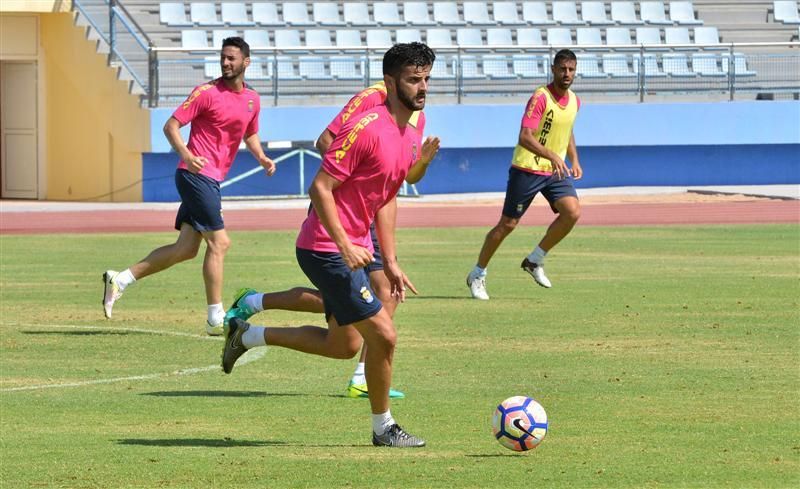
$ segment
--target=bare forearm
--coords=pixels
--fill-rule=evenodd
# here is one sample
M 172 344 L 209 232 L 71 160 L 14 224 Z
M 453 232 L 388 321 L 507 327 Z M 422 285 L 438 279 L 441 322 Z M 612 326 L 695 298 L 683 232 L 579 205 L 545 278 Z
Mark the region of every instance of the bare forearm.
M 395 235 L 397 210 L 396 197 L 377 212 L 376 219 L 376 227 L 378 239 L 381 247 L 383 260 L 388 263 L 394 263 L 397 261 Z
M 180 126 L 177 120 L 172 117 L 164 126 L 163 131 L 167 140 L 171 146 L 181 158 L 183 160 L 188 160 L 193 156 L 189 151 L 180 133 Z
M 349 241 L 347 235 L 340 221 L 331 189 L 324 186 L 316 179 L 309 188 L 309 196 L 315 211 L 319 218 L 323 226 L 336 244 L 340 251 Z
M 258 160 L 266 156 L 263 151 L 260 140 L 257 133 L 252 135 L 248 136 L 244 141 L 247 148 L 254 157 Z
M 569 160 L 573 165 L 577 163 L 579 164 L 578 155 L 576 144 L 573 136 L 571 135 L 567 150 L 567 155 Z

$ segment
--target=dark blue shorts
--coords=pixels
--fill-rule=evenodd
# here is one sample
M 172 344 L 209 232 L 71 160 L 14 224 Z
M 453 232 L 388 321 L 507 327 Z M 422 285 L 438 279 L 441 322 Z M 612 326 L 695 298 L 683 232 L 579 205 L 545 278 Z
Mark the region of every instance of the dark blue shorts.
M 371 288 L 367 269 L 363 268 L 353 271 L 349 269 L 339 253 L 321 252 L 296 248 L 297 261 L 303 271 L 322 295 L 325 312 L 327 321 L 332 314 L 339 326 L 346 326 L 371 317 L 380 311 L 382 304 Z
M 527 172 L 511 166 L 509 170 L 509 176 L 502 214 L 508 217 L 518 219 L 524 215 L 537 193 L 541 192 L 550 204 L 552 211 L 557 213 L 554 203 L 562 197 L 572 196 L 578 198 L 574 187 L 572 177 L 560 179 L 554 175 L 546 176 Z
M 175 221 L 175 228 L 179 231 L 183 223 L 187 223 L 199 232 L 215 231 L 224 229 L 221 204 L 221 194 L 219 182 L 203 175 L 195 174 L 183 169 L 178 169 L 175 174 L 175 183 L 181 198 L 181 203 Z
M 370 233 L 372 241 L 374 248 L 374 252 L 373 256 L 375 261 L 366 266 L 367 272 L 370 273 L 377 271 L 381 271 L 384 269 L 383 264 L 381 250 L 380 245 L 378 240 L 374 222 L 373 223 L 370 228 Z

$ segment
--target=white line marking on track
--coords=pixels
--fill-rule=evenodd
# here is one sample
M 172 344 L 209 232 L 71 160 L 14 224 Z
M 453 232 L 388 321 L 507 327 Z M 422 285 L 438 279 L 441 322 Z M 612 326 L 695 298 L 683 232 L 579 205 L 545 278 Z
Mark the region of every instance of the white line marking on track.
M 65 383 L 42 384 L 0 389 L 0 392 L 10 392 L 75 387 L 114 383 L 128 381 L 137 381 L 154 379 L 163 377 L 192 375 L 202 373 L 221 370 L 220 364 L 203 367 L 188 368 L 170 372 L 133 376 Z M 49 328 L 85 330 L 105 330 L 142 333 L 148 334 L 187 337 L 203 340 L 223 341 L 223 337 L 212 337 L 180 332 L 109 326 L 93 326 L 38 324 L 10 323 L 3 323 L 2 326 L 24 327 L 45 329 Z M 260 359 L 266 354 L 266 348 L 256 348 L 249 351 L 236 363 L 238 367 Z

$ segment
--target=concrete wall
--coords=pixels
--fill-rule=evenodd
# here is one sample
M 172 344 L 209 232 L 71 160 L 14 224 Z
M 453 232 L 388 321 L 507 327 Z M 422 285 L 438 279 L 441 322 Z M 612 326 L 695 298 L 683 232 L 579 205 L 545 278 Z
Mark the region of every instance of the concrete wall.
M 726 185 L 800 183 L 800 102 L 747 102 L 583 105 L 576 122 L 575 135 L 585 176 L 578 187 Z M 442 150 L 417 188 L 422 193 L 444 193 L 504 191 L 512 150 L 517 138 L 523 107 L 510 105 L 431 106 L 426 109 L 428 124 L 426 133 L 442 137 Z M 337 107 L 267 107 L 262 110 L 260 123 L 262 140 L 312 141 L 336 113 Z M 152 112 L 151 132 L 153 152 L 144 156 L 144 200 L 176 200 L 177 195 L 171 187 L 176 161 L 160 130 L 172 109 L 157 109 Z M 224 195 L 282 195 L 298 193 L 299 171 L 296 158 L 279 165 L 279 178 L 268 179 L 260 173 L 224 189 Z M 247 152 L 240 152 L 229 178 L 255 167 L 256 163 Z M 318 166 L 316 161 L 306 157 L 305 182 L 309 182 Z

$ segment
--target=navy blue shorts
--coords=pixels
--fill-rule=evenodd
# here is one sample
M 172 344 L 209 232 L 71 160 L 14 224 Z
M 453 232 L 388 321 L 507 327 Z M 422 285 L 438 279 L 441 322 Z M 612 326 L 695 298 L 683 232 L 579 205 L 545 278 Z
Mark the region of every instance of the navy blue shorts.
M 363 268 L 353 271 L 349 269 L 339 253 L 321 252 L 296 248 L 297 261 L 303 271 L 322 295 L 325 312 L 327 321 L 332 314 L 339 326 L 346 326 L 371 317 L 380 311 L 382 304 L 371 288 L 367 269 Z
M 219 182 L 211 178 L 198 174 L 194 174 L 184 169 L 178 169 L 175 174 L 175 183 L 181 198 L 181 203 L 175 221 L 175 228 L 179 231 L 183 223 L 187 223 L 199 232 L 215 231 L 224 229 L 221 204 L 221 194 Z
M 502 214 L 507 217 L 518 219 L 524 215 L 537 193 L 541 192 L 550 204 L 554 213 L 558 212 L 554 205 L 556 201 L 563 197 L 572 196 L 578 198 L 574 187 L 572 177 L 560 179 L 554 175 L 546 176 L 527 172 L 511 166 L 509 170 L 509 176 Z
M 378 240 L 374 222 L 373 223 L 370 228 L 370 233 L 374 249 L 373 257 L 375 261 L 366 266 L 367 272 L 370 273 L 377 271 L 381 271 L 384 269 L 380 245 Z

